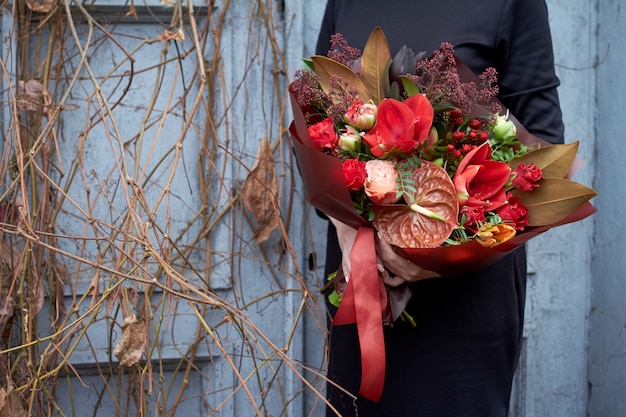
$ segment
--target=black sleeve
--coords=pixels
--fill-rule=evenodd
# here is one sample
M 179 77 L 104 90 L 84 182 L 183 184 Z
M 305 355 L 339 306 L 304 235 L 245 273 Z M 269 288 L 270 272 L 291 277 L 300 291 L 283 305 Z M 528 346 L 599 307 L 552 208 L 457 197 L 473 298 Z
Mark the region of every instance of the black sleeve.
M 509 7 L 505 7 L 500 23 L 499 43 L 498 47 L 499 57 L 498 67 L 500 91 L 499 98 L 503 103 L 532 134 L 554 143 L 563 143 L 564 131 L 559 100 L 556 87 L 561 83 L 555 74 L 552 41 L 549 24 L 547 7 L 544 0 L 508 0 Z
M 330 47 L 330 37 L 335 34 L 334 13 L 335 4 L 334 0 L 328 0 L 326 6 L 317 41 L 316 48 L 316 54 L 326 56 L 328 51 Z

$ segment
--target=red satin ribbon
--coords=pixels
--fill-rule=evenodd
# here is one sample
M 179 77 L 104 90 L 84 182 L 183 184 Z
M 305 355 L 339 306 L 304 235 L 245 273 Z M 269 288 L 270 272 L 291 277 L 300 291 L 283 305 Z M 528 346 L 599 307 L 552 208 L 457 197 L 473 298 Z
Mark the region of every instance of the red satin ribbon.
M 362 227 L 358 229 L 357 237 L 350 255 L 351 273 L 338 310 L 333 320 L 334 325 L 348 324 L 356 322 L 360 346 L 362 371 L 361 384 L 359 394 L 372 401 L 379 401 L 383 390 L 386 364 L 383 331 L 382 314 L 384 287 L 381 295 L 381 287 L 382 283 L 378 276 L 374 238 L 374 229 Z

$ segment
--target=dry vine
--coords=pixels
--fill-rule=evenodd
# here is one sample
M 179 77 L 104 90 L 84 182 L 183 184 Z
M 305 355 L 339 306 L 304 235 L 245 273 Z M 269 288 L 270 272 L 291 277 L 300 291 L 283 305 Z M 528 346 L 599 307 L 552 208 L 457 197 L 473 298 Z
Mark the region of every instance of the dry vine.
M 0 416 L 92 415 L 182 415 L 204 411 L 209 415 L 305 415 L 316 412 L 302 397 L 304 392 L 318 396 L 318 411 L 322 405 L 323 380 L 318 374 L 323 364 L 306 367 L 302 362 L 302 341 L 296 337 L 305 319 L 317 329 L 316 338 L 322 338 L 326 321 L 305 283 L 299 265 L 306 242 L 301 194 L 294 191 L 297 177 L 285 135 L 284 117 L 287 65 L 278 44 L 285 35 L 272 1 L 249 0 L 246 5 L 209 1 L 200 8 L 179 1 L 153 7 L 129 3 L 99 8 L 72 1 L 31 0 L 1 3 L 3 40 L 0 89 L 2 140 L 0 167 L 0 215 L 2 290 L 0 302 Z M 245 60 L 229 51 L 243 49 Z

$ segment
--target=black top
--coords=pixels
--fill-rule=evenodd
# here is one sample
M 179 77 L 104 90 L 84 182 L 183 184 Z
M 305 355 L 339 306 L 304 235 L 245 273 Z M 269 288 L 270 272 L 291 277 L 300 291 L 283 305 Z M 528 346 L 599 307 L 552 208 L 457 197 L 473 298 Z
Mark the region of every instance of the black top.
M 526 283 L 526 258 L 523 246 L 490 267 L 475 273 L 421 281 L 411 285 L 414 294 L 407 309 L 417 322 L 416 329 L 402 322 L 385 329 L 387 369 L 383 398 L 378 404 L 359 397 L 355 402 L 352 397 L 329 383 L 328 398 L 342 416 L 445 417 L 498 417 L 507 415 L 512 380 L 520 351 Z M 342 33 L 350 45 L 362 49 L 371 31 L 379 25 L 388 39 L 392 55 L 405 44 L 414 50 L 430 53 L 446 42 L 453 44 L 457 55 L 478 75 L 487 67 L 495 67 L 499 75 L 500 99 L 530 132 L 554 143 L 563 141 L 563 125 L 556 88 L 560 83 L 555 75 L 551 40 L 545 0 L 439 0 L 432 2 L 413 0 L 328 0 L 316 53 L 326 55 L 331 34 Z M 356 396 L 361 373 L 358 342 L 355 326 L 336 326 L 331 328 L 329 378 Z M 341 256 L 334 229 L 329 227 L 326 272 L 333 272 L 339 265 Z M 329 410 L 328 415 L 337 415 Z

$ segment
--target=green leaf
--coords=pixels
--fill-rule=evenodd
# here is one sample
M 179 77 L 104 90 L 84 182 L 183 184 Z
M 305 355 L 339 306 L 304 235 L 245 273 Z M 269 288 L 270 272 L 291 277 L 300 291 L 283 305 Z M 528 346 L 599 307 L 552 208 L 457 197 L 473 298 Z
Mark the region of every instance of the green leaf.
M 313 70 L 314 68 L 313 62 L 311 59 L 307 58 L 302 58 L 304 69 Z
M 339 307 L 342 297 L 334 290 L 329 294 L 328 299 L 329 303 L 336 307 Z
M 415 82 L 408 77 L 406 76 L 400 76 L 400 79 L 402 83 L 404 90 L 409 97 L 414 95 L 417 94 L 421 93 L 419 88 Z

